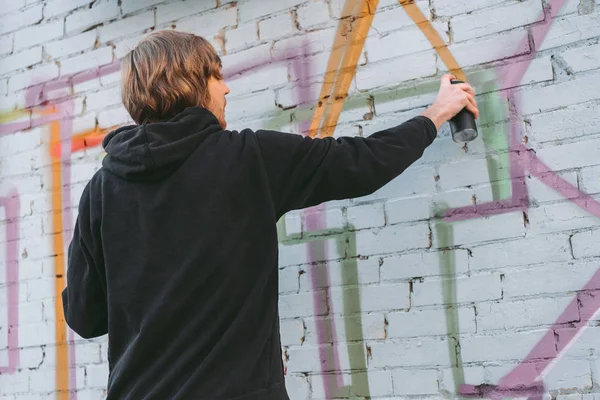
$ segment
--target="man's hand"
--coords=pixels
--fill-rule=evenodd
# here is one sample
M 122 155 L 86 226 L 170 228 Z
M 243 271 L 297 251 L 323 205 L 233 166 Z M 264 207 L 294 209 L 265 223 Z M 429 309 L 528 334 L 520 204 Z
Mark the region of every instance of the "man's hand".
M 461 111 L 465 106 L 477 119 L 479 116 L 479 111 L 476 104 L 474 91 L 470 84 L 466 83 L 456 84 L 452 84 L 450 81 L 457 78 L 450 74 L 444 74 L 442 78 L 439 92 L 433 104 L 421 114 L 431 119 L 439 130 L 442 124 L 449 120 Z

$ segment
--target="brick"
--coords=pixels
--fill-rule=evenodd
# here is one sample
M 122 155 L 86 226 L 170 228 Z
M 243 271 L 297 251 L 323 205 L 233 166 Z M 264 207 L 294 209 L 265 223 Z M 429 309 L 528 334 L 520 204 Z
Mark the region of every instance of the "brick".
M 282 221 L 285 227 L 284 231 L 280 225 L 281 232 L 280 233 L 280 241 L 285 241 L 291 238 L 295 237 L 300 236 L 303 230 L 303 225 L 302 227 L 303 219 L 301 213 L 297 211 L 292 211 L 287 213 L 284 217 L 284 221 Z
M 133 123 L 132 118 L 123 106 L 116 108 L 102 111 L 98 113 L 98 124 L 99 128 L 107 128 L 118 125 L 125 124 Z
M 119 59 L 126 55 L 126 54 L 134 49 L 139 43 L 143 39 L 150 35 L 153 32 L 149 32 L 134 37 L 121 40 L 114 42 L 114 51 L 115 57 Z M 159 29 L 154 31 L 159 31 Z
M 477 302 L 498 299 L 502 297 L 501 279 L 499 275 L 494 274 L 492 275 L 479 275 L 449 279 L 435 280 L 429 279 L 422 282 L 413 282 L 413 293 L 411 297 L 411 306 L 439 305 L 444 304 L 459 304 L 469 302 Z M 455 285 L 456 289 L 452 291 L 451 286 Z M 453 298 L 445 298 L 445 295 Z M 453 292 L 456 296 L 452 297 Z
M 84 390 L 79 390 L 75 393 L 77 393 L 77 399 L 80 400 L 103 400 L 105 397 L 105 389 L 82 389 Z
M 456 17 L 452 19 L 452 23 L 453 41 L 460 42 L 505 31 L 519 27 L 529 25 L 544 19 L 544 15 L 541 2 L 537 0 L 526 0 L 518 3 L 509 2 L 505 5 L 493 8 L 489 8 L 463 16 Z
M 62 0 L 51 0 L 46 2 L 45 1 L 44 12 L 44 18 L 49 19 L 68 12 L 72 11 L 76 9 L 84 6 L 88 6 L 91 2 L 91 0 L 73 0 L 66 2 Z
M 373 19 L 368 36 L 380 36 L 392 31 L 413 26 L 414 22 L 397 1 L 394 1 L 394 8 L 383 9 L 383 5 L 380 0 L 377 11 Z M 429 0 L 417 0 L 416 3 L 421 12 L 430 19 Z M 341 11 L 338 7 L 334 8 L 336 14 L 336 18 L 338 18 Z M 338 5 L 343 6 L 343 3 L 338 2 Z M 435 22 L 433 26 L 437 26 Z
M 228 120 L 234 121 L 240 119 L 244 119 L 250 117 L 256 117 L 269 115 L 277 111 L 275 104 L 275 92 L 266 89 L 265 91 L 253 93 L 249 95 L 237 97 L 233 97 L 228 100 L 228 106 L 226 109 Z
M 539 330 L 524 332 L 502 334 L 498 334 L 491 336 L 468 336 L 461 339 L 461 347 L 462 361 L 465 363 L 490 361 L 491 362 L 517 359 L 521 360 L 525 358 L 534 346 L 542 339 L 541 351 L 536 352 L 536 358 L 551 357 L 556 357 L 556 350 L 553 336 L 545 336 L 546 330 Z
M 520 212 L 509 213 L 476 219 L 456 222 L 452 224 L 453 245 L 459 245 L 469 243 L 474 243 L 504 239 L 520 237 L 525 237 L 525 228 L 523 224 L 523 214 Z M 436 232 L 434 235 L 436 243 L 440 240 Z M 494 229 L 490 229 L 493 225 Z
M 551 186 L 547 185 L 537 178 L 535 177 L 527 177 L 526 182 L 528 187 L 530 200 L 539 204 L 544 202 L 557 201 L 563 200 L 566 197 L 556 190 L 559 189 L 567 189 L 573 186 L 577 189 L 578 183 L 578 179 L 576 171 L 567 171 L 556 173 L 544 174 L 545 177 L 555 181 Z M 579 196 L 578 192 L 574 192 L 567 197 L 570 198 L 575 198 Z M 567 183 L 558 180 L 557 178 L 563 179 Z
M 292 347 L 287 350 L 289 359 L 287 363 L 287 373 L 308 372 L 324 372 L 327 370 L 333 370 L 333 362 L 330 366 L 321 359 L 320 353 L 322 352 L 326 354 L 329 360 L 333 360 L 333 349 L 329 344 L 324 347 L 320 346 L 312 346 Z M 346 370 L 356 363 L 366 363 L 365 348 L 362 343 L 349 343 L 341 345 L 334 345 L 336 352 L 339 356 L 339 365 L 342 370 Z
M 557 345 L 559 351 L 566 350 L 569 357 L 587 358 L 594 353 L 598 346 L 598 335 L 600 332 L 600 328 L 592 326 L 585 326 L 580 330 L 571 327 L 554 330 L 558 336 Z
M 270 52 L 271 44 L 265 44 L 259 46 L 253 47 L 249 49 L 232 54 L 225 55 L 222 59 L 223 65 L 223 72 L 226 78 L 232 77 L 242 71 L 247 71 L 267 63 L 271 58 Z
M 30 400 L 35 400 L 40 399 L 49 400 L 49 397 L 41 397 L 41 394 L 49 393 L 54 391 L 56 387 L 56 369 L 42 368 L 36 370 L 30 371 L 30 377 L 31 393 L 37 394 Z M 85 382 L 85 370 L 82 366 L 78 368 L 75 368 L 76 379 L 77 385 L 71 389 L 83 389 Z M 69 375 L 73 372 L 70 367 Z
M 545 390 L 553 390 L 577 388 L 579 390 L 592 389 L 592 373 L 590 367 L 590 362 L 587 360 L 563 358 L 557 363 L 557 365 L 545 374 L 544 381 L 549 383 L 545 384 Z
M 529 120 L 531 133 L 529 134 L 529 138 L 541 143 L 549 141 L 578 138 L 584 136 L 596 133 L 600 130 L 600 104 L 590 103 L 574 105 L 569 107 L 555 111 L 545 113 L 530 115 Z
M 382 259 L 381 272 L 381 281 L 389 280 L 410 279 L 419 277 L 445 275 L 451 273 L 445 269 L 448 263 L 453 264 L 453 274 L 462 274 L 468 272 L 469 264 L 469 258 L 466 250 L 453 250 L 441 252 L 422 252 L 391 257 Z
M 277 40 L 291 35 L 298 32 L 293 21 L 290 13 L 286 13 L 281 15 L 260 21 L 258 24 L 260 40 Z
M 227 54 L 250 47 L 258 41 L 258 28 L 256 23 L 249 23 L 244 25 L 240 25 L 233 29 L 227 30 L 225 33 L 225 47 Z
M 598 245 L 600 238 L 600 230 L 596 229 L 577 233 L 572 236 L 571 241 L 573 249 L 573 254 L 575 259 L 579 259 L 584 258 L 600 256 L 600 248 Z
M 324 315 L 327 311 L 325 293 L 326 292 L 321 291 L 317 292 L 308 292 L 296 294 L 284 295 L 279 296 L 279 308 L 280 318 L 306 317 L 315 315 L 315 309 L 318 310 L 316 315 Z M 313 309 L 313 302 L 316 303 Z
M 521 112 L 526 115 L 539 112 L 543 112 L 576 104 L 582 103 L 600 98 L 600 73 L 595 73 L 584 77 L 580 77 L 572 80 L 541 87 L 520 90 L 520 96 Z
M 360 205 L 347 208 L 347 213 L 348 223 L 351 228 L 357 230 L 371 228 L 382 227 L 385 223 L 385 217 L 383 204 L 375 204 Z
M 320 0 L 318 1 L 311 1 L 302 6 L 297 9 L 297 21 L 301 29 L 305 30 L 309 29 L 313 29 L 317 27 L 322 27 L 331 21 L 329 15 L 329 9 L 326 2 Z
M 311 387 L 306 376 L 285 374 L 285 385 L 288 392 L 291 396 L 293 394 L 294 398 L 298 400 L 310 400 L 311 394 Z
M 600 68 L 600 44 L 594 45 L 568 50 L 561 52 L 560 56 L 565 60 L 569 67 L 574 72 L 582 72 L 595 69 Z
M 338 387 L 334 383 L 333 388 L 329 387 L 329 397 L 326 396 L 325 384 L 323 379 L 318 376 L 313 376 L 311 387 L 312 387 L 312 399 L 347 398 L 357 398 L 354 396 L 361 396 L 358 398 L 364 398 L 364 396 L 383 396 L 393 394 L 392 381 L 392 373 L 389 371 L 374 371 L 360 372 L 352 371 L 354 372 L 341 374 L 342 386 Z M 328 382 L 336 382 L 338 378 L 334 375 L 329 375 L 327 381 L 327 386 L 331 386 Z
M 596 193 L 600 192 L 600 166 L 596 167 L 591 167 L 582 169 L 581 173 L 580 188 L 586 193 Z
M 38 46 L 33 48 L 19 52 L 3 58 L 0 64 L 0 75 L 3 75 L 9 72 L 18 70 L 27 67 L 34 65 L 42 61 L 42 48 Z
M 108 2 L 100 3 L 90 9 L 85 9 L 72 13 L 66 17 L 66 33 L 73 33 L 77 31 L 81 31 L 94 25 L 107 22 L 118 17 L 120 12 L 118 3 L 110 1 Z
M 289 267 L 279 271 L 279 293 L 294 292 L 298 292 L 299 288 L 299 280 L 300 270 L 296 267 Z
M 299 319 L 294 319 L 290 320 L 280 320 L 280 328 L 281 342 L 282 346 L 302 345 L 305 341 L 305 330 L 303 321 Z
M 529 43 L 522 47 L 517 47 L 527 35 L 526 31 L 522 29 L 517 29 L 506 33 L 500 33 L 486 38 L 468 41 L 449 45 L 448 48 L 462 68 L 490 62 L 527 53 L 529 52 Z
M 164 3 L 168 0 L 127 0 L 122 2 L 121 7 L 123 14 L 126 15 L 134 12 L 140 10 L 152 7 L 158 5 L 156 4 Z M 208 1 L 202 1 L 208 3 L 212 1 L 214 4 L 214 0 Z
M 371 357 L 368 368 L 401 367 L 408 367 L 413 368 L 423 366 L 449 366 L 450 362 L 448 351 L 448 338 L 433 339 L 427 338 L 388 341 L 384 343 L 380 342 L 370 344 L 371 352 Z
M 284 64 L 278 63 L 255 69 L 246 72 L 226 81 L 230 89 L 230 96 L 237 96 L 259 91 L 279 86 L 288 82 L 288 67 Z
M 61 76 L 70 75 L 75 73 L 93 69 L 111 63 L 113 59 L 112 47 L 103 47 L 93 51 L 66 59 L 60 61 L 60 66 Z
M 237 25 L 237 8 L 233 7 L 223 9 L 219 9 L 213 12 L 203 14 L 185 19 L 177 22 L 177 29 L 193 33 L 207 38 L 208 40 L 210 35 L 215 34 L 220 30 Z M 158 17 L 158 10 L 157 12 L 157 19 Z
M 246 22 L 272 14 L 281 11 L 285 10 L 306 2 L 306 0 L 280 0 L 275 3 L 266 3 L 247 0 L 245 1 L 238 1 L 239 15 L 240 22 Z
M 205 11 L 216 8 L 216 4 L 214 0 L 208 0 L 198 1 L 189 0 L 185 1 L 168 2 L 168 4 L 160 5 L 156 8 L 156 23 L 159 25 L 204 12 Z
M 470 160 L 454 163 L 441 165 L 439 168 L 439 187 L 443 190 L 447 190 L 470 186 L 490 182 L 490 175 L 488 171 L 488 159 L 477 159 L 475 160 Z M 509 166 L 506 165 L 501 167 L 507 168 Z
M 21 393 L 25 393 L 29 391 L 30 386 L 29 375 L 29 371 L 19 371 L 13 374 L 0 374 L 0 387 L 2 387 L 2 393 L 7 395 L 10 394 Z
M 24 10 L 6 14 L 0 18 L 0 35 L 17 30 L 24 27 L 39 23 L 42 19 L 42 15 L 43 5 L 39 5 L 30 7 Z
M 84 342 L 75 344 L 76 363 L 79 365 L 90 364 L 97 364 L 101 362 L 101 356 L 100 352 L 101 348 L 100 344 L 86 341 Z
M 572 305 L 573 296 L 563 297 L 531 299 L 515 301 L 503 301 L 480 304 L 477 305 L 477 327 L 479 332 L 489 330 L 499 330 L 518 329 L 526 327 L 534 327 L 551 325 L 555 323 L 566 323 L 578 321 L 580 318 L 576 303 Z M 569 308 L 565 316 L 562 314 L 568 307 Z
M 555 9 L 551 9 L 551 15 L 552 17 L 561 16 L 578 12 L 578 9 L 580 4 L 580 0 L 568 0 L 563 3 L 563 6 L 558 9 L 554 8 Z
M 126 17 L 117 21 L 98 28 L 98 34 L 100 43 L 105 43 L 118 38 L 127 36 L 134 33 L 143 31 L 154 26 L 154 11 L 150 11 L 130 17 Z
M 350 315 L 342 317 L 328 318 L 310 318 L 303 320 L 306 328 L 305 344 L 310 345 L 314 345 L 326 343 L 336 343 L 369 340 L 381 340 L 385 339 L 385 323 L 383 314 L 363 314 L 361 315 Z M 332 336 L 333 332 L 328 329 L 323 330 L 324 334 L 320 337 L 318 327 L 319 325 L 324 327 L 335 326 L 335 337 Z
M 13 42 L 14 36 L 13 34 L 10 34 L 6 35 L 0 36 L 0 55 L 2 55 L 10 53 L 13 51 Z
M 531 209 L 529 212 L 530 227 L 532 234 L 541 234 L 568 231 L 576 229 L 583 229 L 597 226 L 597 218 L 587 212 L 575 204 L 570 202 L 564 202 Z
M 412 226 L 397 225 L 390 227 L 385 227 L 377 232 L 373 231 L 361 231 L 356 234 L 356 246 L 358 255 L 364 256 L 378 254 L 392 253 L 420 248 L 424 249 L 429 246 L 430 229 L 427 223 L 420 223 Z
M 401 198 L 416 195 L 421 195 L 433 193 L 435 189 L 435 171 L 430 167 L 422 167 L 412 166 L 396 178 L 382 188 L 370 195 L 365 196 L 355 199 L 359 202 L 364 202 L 382 199 Z
M 543 266 L 520 271 L 513 271 L 506 273 L 503 284 L 503 292 L 505 298 L 521 296 L 527 296 L 564 293 L 582 289 L 594 274 L 598 267 L 597 263 L 589 262 L 576 262 L 567 264 L 563 263 L 543 265 Z M 600 282 L 592 282 L 589 289 L 596 289 L 600 288 Z
M 272 51 L 272 58 L 276 60 L 281 60 L 289 58 L 294 58 L 300 56 L 322 52 L 330 52 L 334 43 L 335 35 L 335 30 L 332 28 L 328 28 L 276 41 L 273 46 Z
M 475 365 L 473 366 L 463 366 L 462 370 L 457 374 L 460 371 L 455 368 L 449 369 L 442 369 L 441 374 L 442 378 L 439 383 L 440 390 L 446 390 L 453 394 L 461 383 L 473 384 L 488 383 L 497 385 L 498 381 L 489 382 L 484 377 L 484 369 L 483 365 Z M 459 375 L 458 379 L 455 379 L 455 375 Z
M 436 71 L 435 63 L 436 57 L 432 50 L 418 54 L 399 58 L 374 64 L 370 64 L 358 67 L 355 78 L 358 90 L 363 91 L 385 86 L 392 86 L 396 84 L 418 78 L 423 78 L 435 75 Z
M 393 371 L 394 390 L 394 394 L 403 395 L 419 395 L 438 394 L 438 375 L 437 370 L 433 369 L 417 370 L 410 369 L 410 370 L 398 369 Z
M 16 11 L 21 8 L 25 5 L 25 0 L 2 0 L 0 3 L 0 15 L 2 15 Z
M 588 15 L 577 15 L 571 14 L 554 20 L 548 32 L 541 43 L 538 38 L 535 42 L 535 47 L 537 51 L 545 50 L 564 45 L 592 38 L 596 36 L 600 35 L 600 13 L 596 12 Z
M 469 261 L 469 267 L 471 271 L 489 270 L 533 264 L 539 264 L 562 261 L 567 261 L 572 259 L 570 249 L 568 235 L 546 235 L 542 236 L 527 237 L 509 241 L 497 242 L 479 246 L 471 247 L 472 256 Z M 535 253 L 530 249 L 536 249 Z
M 389 325 L 387 329 L 389 338 L 413 337 L 417 337 L 437 335 L 446 335 L 450 333 L 475 333 L 476 328 L 474 307 L 462 307 L 457 309 L 457 322 L 458 332 L 448 332 L 448 312 L 455 316 L 456 309 L 447 310 L 443 309 L 417 310 L 412 309 L 408 312 L 388 313 L 387 318 Z
M 468 13 L 481 9 L 501 4 L 506 2 L 506 0 L 459 0 L 455 1 L 439 0 L 433 0 L 432 6 L 435 11 L 435 15 L 439 17 L 452 16 Z M 513 3 L 517 1 L 512 0 Z
M 431 49 L 431 45 L 429 41 L 418 26 L 411 26 L 391 33 L 381 38 L 373 36 L 367 38 L 365 44 L 368 56 L 369 63 L 387 59 L 405 56 Z M 447 35 L 448 27 L 447 23 L 437 22 L 432 24 L 447 45 L 448 39 Z M 402 42 L 402 46 L 397 44 Z
M 410 301 L 409 284 L 405 282 L 393 284 L 382 284 L 365 286 L 361 286 L 357 289 L 352 287 L 339 287 L 330 289 L 330 295 L 332 312 L 337 314 L 341 313 L 348 314 L 366 312 L 392 310 L 404 310 L 410 308 Z
M 317 82 L 306 85 L 302 84 L 291 86 L 288 85 L 276 91 L 277 96 L 276 103 L 278 107 L 285 109 L 293 108 L 301 104 L 314 104 L 318 101 L 322 84 Z M 340 129 L 339 123 L 336 129 Z
M 59 75 L 59 69 L 57 65 L 53 63 L 49 64 L 46 64 L 21 73 L 12 75 L 9 79 L 9 90 L 13 92 L 39 83 L 48 81 L 57 78 Z
M 46 53 L 51 57 L 55 59 L 68 55 L 80 52 L 84 50 L 92 50 L 97 38 L 97 34 L 96 30 L 92 30 L 64 39 L 45 44 L 44 47 Z
M 108 364 L 98 364 L 96 365 L 89 365 L 85 367 L 86 375 L 86 387 L 103 389 L 106 387 L 108 380 Z
M 86 110 L 100 110 L 112 105 L 121 104 L 121 90 L 120 86 L 104 89 L 98 92 L 93 93 L 86 95 Z
M 58 21 L 33 26 L 17 31 L 14 36 L 14 46 L 15 50 L 23 49 L 38 44 L 45 42 L 52 41 L 63 36 L 64 30 L 64 22 L 60 20 Z
M 352 285 L 361 285 L 379 282 L 379 262 L 376 258 L 362 259 L 357 259 L 353 258 L 339 261 L 330 261 L 325 264 L 308 265 L 301 269 L 305 272 L 299 277 L 300 287 L 300 291 L 309 291 L 321 288 L 334 287 Z M 316 279 L 317 283 L 313 281 L 313 274 L 317 274 L 316 277 L 328 276 L 327 280 Z

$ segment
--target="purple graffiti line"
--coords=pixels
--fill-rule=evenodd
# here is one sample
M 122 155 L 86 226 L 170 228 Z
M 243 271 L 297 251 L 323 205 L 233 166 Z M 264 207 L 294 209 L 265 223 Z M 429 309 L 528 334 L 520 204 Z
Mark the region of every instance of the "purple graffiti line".
M 19 294 L 18 267 L 19 231 L 20 198 L 14 187 L 9 193 L 7 197 L 0 197 L 0 207 L 5 209 L 5 216 L 8 222 L 6 226 L 6 256 L 5 260 L 7 293 L 7 299 L 6 303 L 8 309 L 7 320 L 8 366 L 0 366 L 0 374 L 12 374 L 18 369 L 20 356 L 18 342 L 19 330 L 18 318 Z

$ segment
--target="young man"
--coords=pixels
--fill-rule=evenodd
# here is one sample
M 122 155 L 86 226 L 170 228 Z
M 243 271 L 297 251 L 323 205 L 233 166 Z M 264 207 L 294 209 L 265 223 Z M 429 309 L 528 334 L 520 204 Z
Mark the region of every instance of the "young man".
M 284 383 L 278 316 L 278 244 L 275 222 L 288 211 L 312 206 L 331 200 L 352 198 L 371 194 L 395 178 L 419 158 L 434 139 L 441 125 L 465 107 L 478 114 L 472 88 L 467 84 L 450 85 L 451 75 L 444 75 L 436 101 L 423 114 L 366 138 L 356 137 L 313 139 L 298 135 L 262 130 L 226 131 L 225 109 L 228 86 L 222 81 L 220 59 L 209 43 L 199 36 L 171 31 L 152 33 L 122 60 L 122 101 L 136 123 L 113 131 L 102 142 L 107 153 L 102 166 L 83 191 L 68 260 L 67 286 L 62 295 L 65 317 L 70 327 L 85 339 L 108 334 L 109 379 L 107 399 L 198 399 L 277 400 L 288 399 Z

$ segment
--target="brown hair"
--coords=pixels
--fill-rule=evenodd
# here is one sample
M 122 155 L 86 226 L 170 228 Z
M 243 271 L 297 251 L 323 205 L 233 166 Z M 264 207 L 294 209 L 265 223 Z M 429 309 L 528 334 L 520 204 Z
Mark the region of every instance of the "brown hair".
M 199 106 L 207 107 L 211 102 L 207 86 L 208 80 L 212 77 L 222 80 L 221 69 L 221 61 L 213 46 L 206 39 L 193 34 L 166 30 L 153 33 L 144 39 L 132 50 L 121 59 L 122 80 L 121 84 L 122 102 L 134 121 L 138 124 L 171 118 L 188 107 Z

